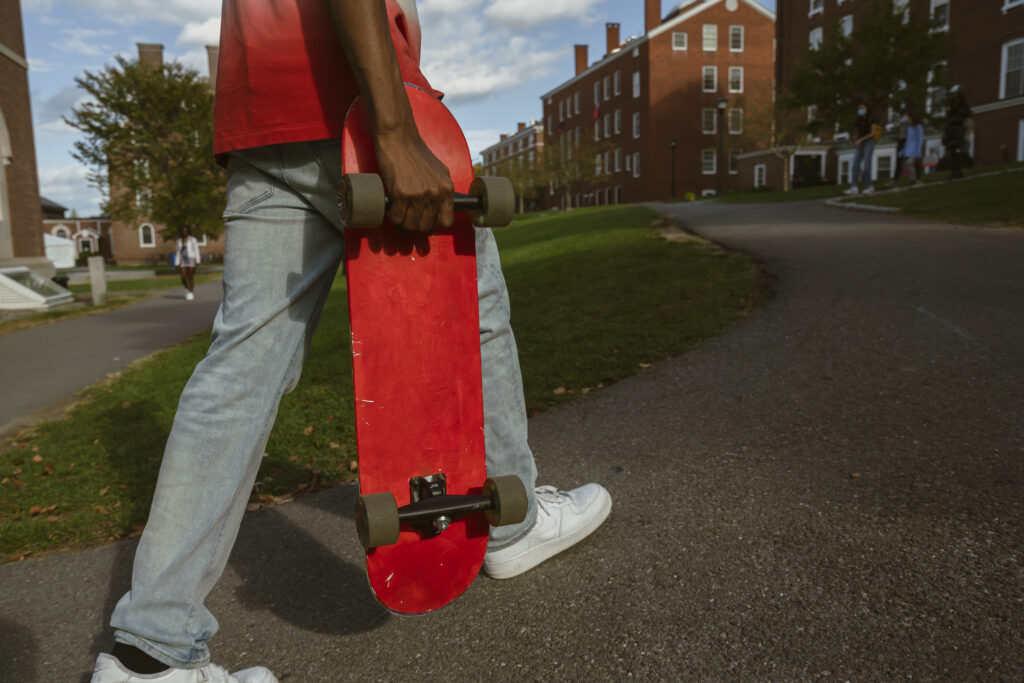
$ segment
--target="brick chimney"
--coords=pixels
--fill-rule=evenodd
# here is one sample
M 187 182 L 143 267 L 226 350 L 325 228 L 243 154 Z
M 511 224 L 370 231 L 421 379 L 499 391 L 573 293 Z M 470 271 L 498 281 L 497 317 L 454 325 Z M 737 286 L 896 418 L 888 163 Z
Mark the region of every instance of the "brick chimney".
M 212 89 L 216 89 L 216 82 L 219 57 L 219 46 L 211 45 L 207 45 L 206 48 L 208 60 L 209 76 L 209 82 Z
M 137 43 L 139 58 L 140 62 L 151 66 L 158 67 L 162 66 L 163 62 L 163 44 L 151 44 Z
M 619 47 L 620 43 L 620 23 L 606 23 L 606 56 Z
M 645 0 L 645 32 L 649 32 L 659 26 L 661 22 L 661 4 L 660 0 Z
M 580 45 L 578 44 L 574 46 L 575 54 L 575 74 L 578 75 L 583 72 L 588 68 L 588 45 Z
M 500 134 L 500 141 L 503 141 L 507 139 L 509 135 L 505 134 Z
M 522 131 L 525 129 L 526 125 L 524 122 L 518 122 L 517 125 L 517 133 Z

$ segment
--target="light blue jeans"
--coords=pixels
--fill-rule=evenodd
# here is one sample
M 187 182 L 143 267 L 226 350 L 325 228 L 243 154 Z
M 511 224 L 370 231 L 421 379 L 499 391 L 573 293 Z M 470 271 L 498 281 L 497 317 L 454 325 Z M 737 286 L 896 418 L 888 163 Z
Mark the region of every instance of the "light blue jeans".
M 874 152 L 875 142 L 873 138 L 869 138 L 857 145 L 855 151 L 851 172 L 852 180 L 852 184 L 860 189 L 865 189 L 872 186 L 873 150 Z
M 318 320 L 343 256 L 343 238 L 335 194 L 340 177 L 340 142 L 334 140 L 264 147 L 232 154 L 228 168 L 224 297 L 214 322 L 210 352 L 197 366 L 182 395 L 165 451 L 149 519 L 135 555 L 131 589 L 118 603 L 111 618 L 116 640 L 139 648 L 160 661 L 179 667 L 200 667 L 209 661 L 208 639 L 218 630 L 217 621 L 202 603 L 224 570 L 250 495 L 281 397 L 296 386 Z M 531 497 L 526 520 L 519 525 L 492 528 L 489 549 L 500 549 L 518 540 L 532 527 L 537 513 L 533 490 L 536 479 L 534 460 L 527 443 L 527 423 L 516 346 L 509 323 L 509 302 L 492 231 L 476 230 L 487 467 L 489 475 L 514 474 L 521 477 Z

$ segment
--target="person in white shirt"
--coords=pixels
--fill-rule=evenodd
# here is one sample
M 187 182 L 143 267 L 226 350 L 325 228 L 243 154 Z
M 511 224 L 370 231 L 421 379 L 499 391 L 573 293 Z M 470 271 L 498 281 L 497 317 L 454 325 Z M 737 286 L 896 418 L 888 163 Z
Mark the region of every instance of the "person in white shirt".
M 184 227 L 181 231 L 181 235 L 176 241 L 177 262 L 179 267 L 182 283 L 186 289 L 186 300 L 194 300 L 194 278 L 196 267 L 200 258 L 198 241 L 192 236 L 189 227 Z

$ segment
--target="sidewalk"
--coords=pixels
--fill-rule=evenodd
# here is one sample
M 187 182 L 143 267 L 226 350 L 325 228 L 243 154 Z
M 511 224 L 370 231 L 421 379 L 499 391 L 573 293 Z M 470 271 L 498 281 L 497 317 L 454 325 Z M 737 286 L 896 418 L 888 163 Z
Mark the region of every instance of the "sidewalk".
M 183 289 L 176 288 L 154 298 L 110 312 L 58 322 L 0 335 L 0 438 L 11 435 L 21 428 L 38 420 L 59 415 L 61 408 L 70 403 L 79 390 L 162 348 L 181 341 L 211 325 L 222 295 L 221 282 L 196 286 L 194 301 L 185 301 Z

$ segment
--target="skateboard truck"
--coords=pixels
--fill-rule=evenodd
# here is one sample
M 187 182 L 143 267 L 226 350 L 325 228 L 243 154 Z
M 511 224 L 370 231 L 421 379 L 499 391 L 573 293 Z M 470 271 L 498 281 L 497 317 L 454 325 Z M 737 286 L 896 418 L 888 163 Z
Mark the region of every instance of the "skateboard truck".
M 525 487 L 516 475 L 508 475 L 489 478 L 485 481 L 482 494 L 448 495 L 445 474 L 440 473 L 423 477 L 410 478 L 410 503 L 399 508 L 393 495 L 389 492 L 361 495 L 357 501 L 355 517 L 360 540 L 367 549 L 397 543 L 400 524 L 411 524 L 414 529 L 429 538 L 445 531 L 454 520 L 467 515 L 482 512 L 493 527 L 519 523 L 525 519 L 528 502 Z
M 337 198 L 339 213 L 346 227 L 357 228 L 376 228 L 380 226 L 390 205 L 390 198 L 386 193 L 380 175 L 363 173 L 351 173 L 343 175 Z M 473 179 L 468 194 L 454 193 L 454 211 L 469 213 L 474 224 L 480 227 L 503 227 L 510 223 L 515 211 L 515 197 L 513 185 L 506 177 L 481 176 Z

